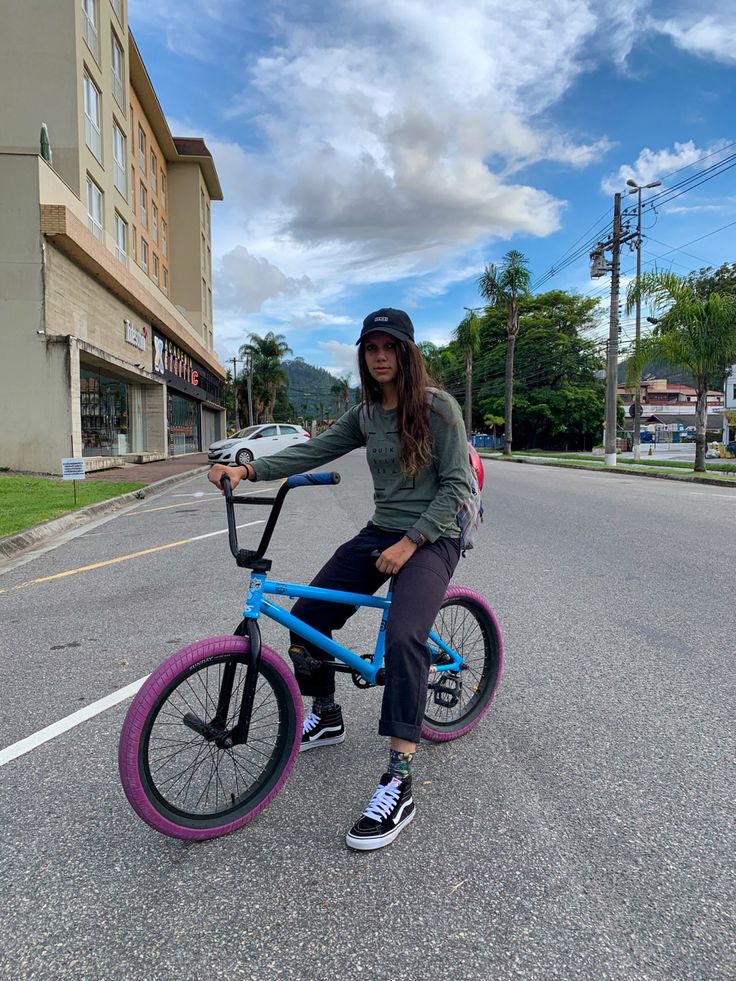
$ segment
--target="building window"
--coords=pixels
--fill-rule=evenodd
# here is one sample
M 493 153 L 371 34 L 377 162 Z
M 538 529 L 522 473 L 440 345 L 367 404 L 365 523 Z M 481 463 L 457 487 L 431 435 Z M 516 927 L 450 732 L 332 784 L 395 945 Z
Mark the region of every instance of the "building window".
M 138 126 L 138 163 L 142 173 L 144 176 L 146 173 L 146 138 L 145 133 L 140 123 Z
M 205 219 L 205 199 L 204 190 L 200 187 L 201 207 L 201 221 L 204 225 Z
M 134 260 L 137 260 L 137 238 L 136 227 L 132 225 L 131 232 L 131 252 Z
M 88 48 L 94 56 L 95 60 L 99 61 L 99 45 L 97 25 L 98 20 L 97 15 L 97 0 L 82 0 L 83 22 L 83 36 Z
M 126 138 L 122 131 L 115 121 L 113 124 L 113 157 L 114 185 L 123 196 L 127 198 L 126 173 Z
M 153 193 L 157 193 L 157 174 L 158 170 L 157 163 L 157 159 L 155 154 L 152 150 L 150 153 L 150 182 Z
M 154 243 L 158 244 L 158 209 L 155 203 L 152 202 L 151 209 L 151 229 L 152 239 Z
M 163 292 L 168 295 L 168 269 L 164 266 L 162 267 L 163 281 L 162 279 L 163 285 Z
M 88 226 L 90 230 L 101 242 L 103 239 L 103 222 L 102 193 L 97 185 L 88 176 L 87 181 L 87 192 Z
M 136 183 L 135 172 L 135 168 L 131 165 L 131 209 L 133 214 L 135 214 L 135 189 Z
M 207 249 L 207 270 L 209 278 L 211 279 L 211 250 L 208 244 Z
M 114 32 L 112 34 L 112 89 L 113 95 L 120 108 L 124 110 L 125 101 L 124 86 L 124 56 L 122 47 L 117 38 Z
M 123 218 L 116 212 L 115 215 L 116 256 L 122 263 L 127 263 L 127 225 Z
M 100 93 L 96 86 L 86 72 L 84 78 L 85 139 L 86 144 L 97 159 L 101 161 L 100 101 Z
M 208 201 L 206 204 L 206 228 L 209 235 L 210 232 L 210 205 Z
M 205 265 L 206 263 L 206 248 L 205 237 L 203 233 L 201 235 L 201 265 L 204 271 L 206 271 Z
M 161 244 L 162 252 L 163 256 L 167 257 L 167 227 L 166 222 L 162 220 L 161 225 Z
M 208 286 L 208 315 L 210 323 L 212 322 L 212 291 Z
M 159 260 L 157 255 L 153 252 L 152 259 L 152 277 L 155 285 L 158 286 L 159 284 Z
M 165 209 L 166 207 L 167 179 L 165 173 L 161 170 L 160 179 L 160 200 L 163 208 Z
M 202 278 L 201 291 L 201 305 L 202 315 L 203 319 L 207 319 L 206 310 L 207 292 L 207 286 L 206 281 Z
M 147 191 L 143 182 L 140 182 L 139 187 L 139 207 L 140 213 L 139 217 L 142 228 L 146 229 L 148 224 L 147 219 Z
M 122 0 L 111 0 L 112 6 L 118 19 L 122 23 Z
M 144 272 L 148 275 L 148 258 L 149 254 L 148 245 L 145 239 L 141 238 L 140 245 L 140 256 L 141 266 Z

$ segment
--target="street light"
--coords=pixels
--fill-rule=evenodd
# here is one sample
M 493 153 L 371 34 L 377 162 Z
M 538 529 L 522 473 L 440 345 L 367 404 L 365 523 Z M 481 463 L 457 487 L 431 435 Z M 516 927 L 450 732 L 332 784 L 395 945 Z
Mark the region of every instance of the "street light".
M 642 186 L 638 185 L 636 181 L 630 178 L 626 183 L 630 189 L 629 194 L 637 193 L 637 226 L 636 239 L 637 261 L 636 281 L 639 288 L 641 275 L 641 226 L 642 190 L 649 189 L 661 186 L 661 181 L 657 180 Z M 633 437 L 632 446 L 635 461 L 639 461 L 641 456 L 640 443 L 641 395 L 641 378 L 637 372 L 634 403 Z M 641 329 L 641 297 L 637 289 L 636 306 L 636 317 L 635 340 L 636 348 L 639 344 Z

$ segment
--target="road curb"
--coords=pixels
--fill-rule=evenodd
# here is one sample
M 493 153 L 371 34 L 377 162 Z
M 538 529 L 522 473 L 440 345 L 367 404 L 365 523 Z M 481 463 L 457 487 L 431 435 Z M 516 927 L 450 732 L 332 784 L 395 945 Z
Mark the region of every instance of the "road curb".
M 153 496 L 186 479 L 209 470 L 209 466 L 199 467 L 163 478 L 135 491 L 92 504 L 61 516 L 38 524 L 15 534 L 0 538 L 0 558 L 7 559 L 14 558 L 29 549 L 49 541 L 58 535 L 81 526 L 100 517 L 122 509 L 148 496 Z
M 528 464 L 580 470 L 608 473 L 621 476 L 632 476 L 701 484 L 709 486 L 726 487 L 736 491 L 736 478 L 710 478 L 697 476 L 693 474 L 685 474 L 654 472 L 594 464 L 586 464 L 578 462 L 570 462 L 534 457 L 506 457 L 481 453 L 482 457 L 507 463 Z

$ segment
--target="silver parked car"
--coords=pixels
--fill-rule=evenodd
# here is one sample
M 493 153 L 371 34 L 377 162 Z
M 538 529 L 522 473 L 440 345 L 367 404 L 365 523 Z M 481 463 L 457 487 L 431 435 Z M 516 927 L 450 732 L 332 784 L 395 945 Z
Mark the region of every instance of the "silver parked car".
M 220 463 L 228 465 L 244 465 L 257 458 L 271 455 L 291 445 L 302 442 L 311 435 L 302 427 L 294 424 L 263 424 L 249 427 L 239 431 L 232 436 L 209 445 L 208 458 L 210 463 Z

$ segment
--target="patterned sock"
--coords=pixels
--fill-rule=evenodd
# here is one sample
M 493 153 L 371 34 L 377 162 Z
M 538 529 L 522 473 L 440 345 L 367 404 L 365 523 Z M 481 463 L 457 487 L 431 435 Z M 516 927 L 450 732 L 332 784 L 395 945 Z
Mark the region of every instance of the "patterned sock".
M 312 710 L 314 713 L 320 716 L 324 713 L 339 707 L 335 704 L 334 693 L 322 696 L 315 697 L 313 701 Z
M 400 780 L 404 780 L 411 775 L 411 764 L 415 754 L 399 752 L 393 749 L 390 749 L 388 772 L 390 776 L 395 777 Z

